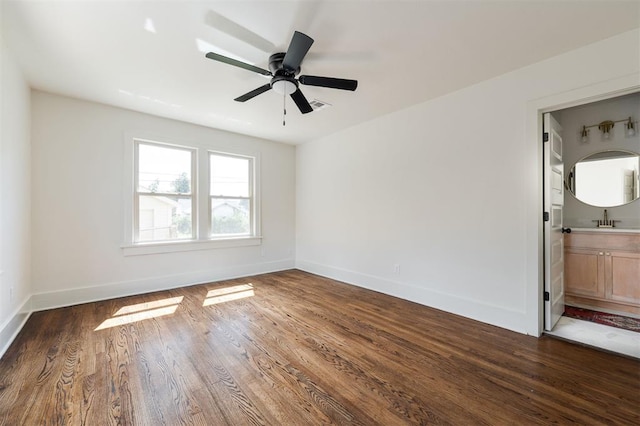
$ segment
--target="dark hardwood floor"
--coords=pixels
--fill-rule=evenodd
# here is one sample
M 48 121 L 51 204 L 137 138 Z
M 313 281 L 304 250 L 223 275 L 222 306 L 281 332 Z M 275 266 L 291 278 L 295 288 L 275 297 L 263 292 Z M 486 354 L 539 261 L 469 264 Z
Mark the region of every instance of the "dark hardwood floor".
M 0 424 L 5 425 L 184 425 L 233 425 L 256 424 L 283 425 L 350 424 L 359 425 L 442 424 L 464 425 L 487 424 L 640 424 L 640 362 L 547 337 L 533 338 L 299 271 L 288 271 L 34 313 L 0 362 Z

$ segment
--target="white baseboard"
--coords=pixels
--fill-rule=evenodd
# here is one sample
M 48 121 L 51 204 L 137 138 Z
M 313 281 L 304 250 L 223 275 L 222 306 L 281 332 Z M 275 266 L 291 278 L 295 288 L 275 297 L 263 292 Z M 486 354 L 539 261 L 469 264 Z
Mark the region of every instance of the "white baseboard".
M 9 318 L 5 323 L 0 326 L 0 359 L 2 357 L 11 344 L 15 339 L 29 317 L 32 311 L 31 306 L 32 300 L 29 296 L 25 301 Z
M 343 282 L 414 302 L 430 307 L 503 328 L 520 333 L 526 334 L 526 313 L 524 312 L 507 309 L 503 307 L 491 305 L 449 294 L 405 283 L 393 281 L 370 275 L 302 260 L 296 260 L 296 268 L 305 271 Z
M 279 261 L 235 266 L 148 278 L 143 279 L 109 283 L 104 285 L 48 292 L 33 294 L 32 310 L 37 311 L 75 305 L 85 303 L 147 293 L 223 280 L 233 279 L 295 268 L 295 264 L 293 258 Z

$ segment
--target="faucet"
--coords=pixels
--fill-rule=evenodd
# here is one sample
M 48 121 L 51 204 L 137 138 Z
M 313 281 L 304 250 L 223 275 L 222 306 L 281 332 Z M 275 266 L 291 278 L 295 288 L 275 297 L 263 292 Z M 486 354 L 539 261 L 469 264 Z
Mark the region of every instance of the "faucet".
M 611 228 L 615 227 L 615 222 L 618 220 L 609 220 L 608 217 L 607 209 L 604 209 L 603 218 L 604 219 L 599 220 L 595 220 L 593 221 L 597 223 L 597 227 L 599 228 L 603 227 L 607 228 Z

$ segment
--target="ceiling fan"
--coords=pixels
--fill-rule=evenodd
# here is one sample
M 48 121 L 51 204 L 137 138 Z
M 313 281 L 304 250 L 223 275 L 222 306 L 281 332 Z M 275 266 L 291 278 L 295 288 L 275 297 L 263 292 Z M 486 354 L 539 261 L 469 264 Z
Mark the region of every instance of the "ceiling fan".
M 239 102 L 244 102 L 272 89 L 277 93 L 291 96 L 301 113 L 305 114 L 313 111 L 313 109 L 299 88 L 299 84 L 354 91 L 357 87 L 357 81 L 353 80 L 319 76 L 303 75 L 296 78 L 300 71 L 300 66 L 304 58 L 314 41 L 312 38 L 300 32 L 295 31 L 286 53 L 282 52 L 273 54 L 269 58 L 269 70 L 264 69 L 247 63 L 212 52 L 206 54 L 207 58 L 238 67 L 264 75 L 272 77 L 270 82 L 234 99 Z

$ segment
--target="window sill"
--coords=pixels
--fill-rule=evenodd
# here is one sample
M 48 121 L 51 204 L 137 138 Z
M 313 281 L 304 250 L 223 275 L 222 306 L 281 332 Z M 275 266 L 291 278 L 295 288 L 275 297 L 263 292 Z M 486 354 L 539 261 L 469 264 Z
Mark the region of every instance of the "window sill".
M 122 251 L 124 256 L 130 256 L 158 254 L 202 250 L 239 247 L 256 246 L 261 244 L 262 237 L 237 237 L 239 238 L 214 239 L 210 240 L 192 241 L 163 242 L 153 243 L 144 243 L 122 246 Z

